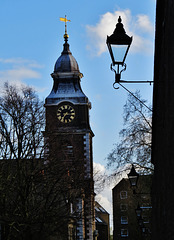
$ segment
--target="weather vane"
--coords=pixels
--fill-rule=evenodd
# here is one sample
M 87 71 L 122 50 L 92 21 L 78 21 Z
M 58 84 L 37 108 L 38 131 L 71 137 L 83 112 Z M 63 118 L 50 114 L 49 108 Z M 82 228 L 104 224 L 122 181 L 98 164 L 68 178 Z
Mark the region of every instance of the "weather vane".
M 67 22 L 71 22 L 71 21 L 67 19 L 66 15 L 65 14 L 65 18 L 60 17 L 60 21 L 66 22 L 65 23 L 65 33 L 64 37 L 69 37 L 67 33 Z

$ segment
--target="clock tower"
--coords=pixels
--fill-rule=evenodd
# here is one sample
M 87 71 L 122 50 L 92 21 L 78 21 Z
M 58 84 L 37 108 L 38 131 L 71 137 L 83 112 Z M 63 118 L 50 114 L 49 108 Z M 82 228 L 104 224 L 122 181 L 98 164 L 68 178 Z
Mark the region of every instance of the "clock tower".
M 72 188 L 73 191 L 79 192 L 80 188 L 80 194 L 77 194 L 72 204 L 76 205 L 75 211 L 81 212 L 76 222 L 75 233 L 75 239 L 82 240 L 83 239 L 87 240 L 88 239 L 92 240 L 95 228 L 94 211 L 94 195 L 93 172 L 92 138 L 94 135 L 90 127 L 89 118 L 89 111 L 91 105 L 87 97 L 83 92 L 81 88 L 80 82 L 83 75 L 79 70 L 79 67 L 69 48 L 68 40 L 68 36 L 65 30 L 63 50 L 60 57 L 57 60 L 54 67 L 54 72 L 50 75 L 53 79 L 53 87 L 49 95 L 45 100 L 46 116 L 45 141 L 47 145 L 45 153 L 47 159 L 51 158 L 58 162 L 60 166 L 60 172 L 63 167 L 67 172 L 67 176 L 71 176 L 73 182 L 78 179 Z M 70 237 L 67 239 L 74 239 Z

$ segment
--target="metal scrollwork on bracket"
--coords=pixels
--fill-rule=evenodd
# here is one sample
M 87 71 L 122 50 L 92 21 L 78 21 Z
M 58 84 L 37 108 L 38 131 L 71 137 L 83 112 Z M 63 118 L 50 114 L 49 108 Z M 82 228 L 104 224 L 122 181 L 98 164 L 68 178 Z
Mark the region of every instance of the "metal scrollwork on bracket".
M 115 87 L 115 84 L 120 83 L 121 79 L 120 81 L 121 75 L 121 73 L 126 70 L 126 66 L 125 62 L 122 66 L 123 68 L 119 73 L 119 64 L 117 67 L 117 71 L 113 68 L 113 64 L 112 63 L 110 67 L 111 71 L 114 71 L 115 73 L 115 82 L 113 84 L 113 88 L 115 89 L 119 89 L 119 87 Z

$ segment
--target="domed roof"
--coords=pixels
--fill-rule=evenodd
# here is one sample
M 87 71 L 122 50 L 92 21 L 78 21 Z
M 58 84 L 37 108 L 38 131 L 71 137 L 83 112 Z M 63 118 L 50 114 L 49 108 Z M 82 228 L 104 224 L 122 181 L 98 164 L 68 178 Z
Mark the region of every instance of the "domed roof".
M 72 54 L 69 49 L 69 44 L 67 43 L 67 39 L 69 38 L 65 38 L 64 48 L 62 53 L 61 54 L 61 55 L 57 60 L 55 64 L 54 70 L 55 74 L 57 72 L 79 72 L 79 67 L 77 62 L 73 56 L 72 55 Z

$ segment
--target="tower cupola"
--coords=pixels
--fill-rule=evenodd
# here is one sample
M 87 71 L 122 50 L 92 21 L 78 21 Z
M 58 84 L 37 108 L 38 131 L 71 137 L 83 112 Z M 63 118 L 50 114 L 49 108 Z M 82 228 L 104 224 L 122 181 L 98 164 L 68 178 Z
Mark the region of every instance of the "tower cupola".
M 69 48 L 68 39 L 68 35 L 66 34 L 65 33 L 64 38 L 65 42 L 63 46 L 63 50 L 60 57 L 57 60 L 55 64 L 54 71 L 54 73 L 73 72 L 80 73 L 78 64 L 76 60 L 73 56 Z
M 52 72 L 51 76 L 53 79 L 53 87 L 51 92 L 47 98 L 46 99 L 46 104 L 53 104 L 57 105 L 63 101 L 68 101 L 74 104 L 85 104 L 89 106 L 90 109 L 90 103 L 88 99 L 81 89 L 80 81 L 83 76 L 84 75 L 80 72 L 78 64 L 76 60 L 73 56 L 70 50 L 70 45 L 69 47 L 68 39 L 69 37 L 67 33 L 66 24 L 65 24 L 65 29 L 64 39 L 63 50 L 60 56 L 57 60 L 55 64 L 53 74 Z M 65 23 L 67 22 L 67 20 L 65 17 Z

